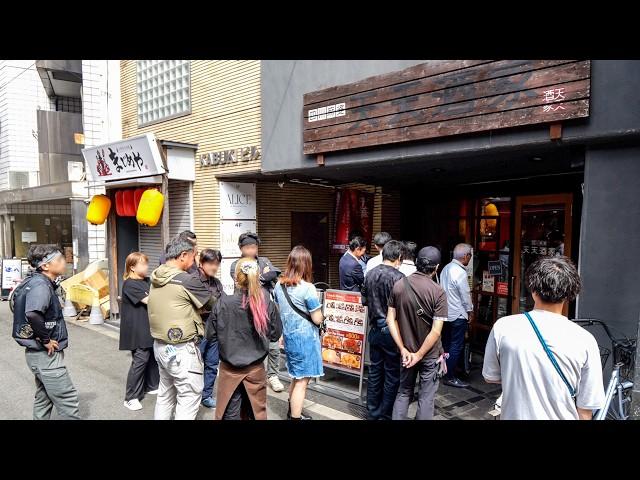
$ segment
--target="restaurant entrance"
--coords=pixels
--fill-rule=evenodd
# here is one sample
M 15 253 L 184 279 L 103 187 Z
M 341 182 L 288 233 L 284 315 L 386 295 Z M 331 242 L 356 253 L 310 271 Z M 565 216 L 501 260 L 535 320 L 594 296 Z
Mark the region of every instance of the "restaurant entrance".
M 473 249 L 473 256 L 467 268 L 475 314 L 469 329 L 470 346 L 473 351 L 483 353 L 488 335 L 493 325 L 499 318 L 531 309 L 534 303 L 526 288 L 524 274 L 528 266 L 539 257 L 565 255 L 571 257 L 577 264 L 577 256 L 572 246 L 578 244 L 573 233 L 579 231 L 579 215 L 572 215 L 575 205 L 580 208 L 580 176 L 565 179 L 564 185 L 550 185 L 537 191 L 533 183 L 526 188 L 513 185 L 491 188 L 461 190 L 457 195 L 435 195 L 433 200 L 424 201 L 416 208 L 416 198 L 410 195 L 403 197 L 403 240 L 415 240 L 420 246 L 433 245 L 441 249 L 442 255 L 441 269 L 452 260 L 454 247 L 459 243 L 469 243 Z M 565 308 L 565 314 L 570 314 L 573 308 Z M 558 189 L 545 192 L 553 187 Z

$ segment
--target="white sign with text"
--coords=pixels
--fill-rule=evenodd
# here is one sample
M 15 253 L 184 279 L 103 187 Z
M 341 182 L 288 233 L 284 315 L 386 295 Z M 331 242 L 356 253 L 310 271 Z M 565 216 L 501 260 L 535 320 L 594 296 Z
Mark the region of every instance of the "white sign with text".
M 165 172 L 158 144 L 152 133 L 142 135 L 108 144 L 82 149 L 83 156 L 91 172 L 93 181 L 108 181 L 119 180 L 163 174 Z
M 256 220 L 256 183 L 242 183 L 220 182 L 220 215 L 222 220 Z
M 255 220 L 222 220 L 220 225 L 221 253 L 223 257 L 240 257 L 241 253 L 238 244 L 239 237 L 242 233 L 251 232 L 256 232 L 257 224 Z

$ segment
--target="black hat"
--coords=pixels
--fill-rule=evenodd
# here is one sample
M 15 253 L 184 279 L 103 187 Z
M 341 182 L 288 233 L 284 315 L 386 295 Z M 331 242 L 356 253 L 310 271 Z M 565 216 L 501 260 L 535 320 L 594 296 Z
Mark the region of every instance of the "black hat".
M 432 246 L 428 246 L 423 248 L 418 252 L 417 259 L 427 260 L 428 265 L 434 266 L 439 264 L 441 261 L 441 255 L 439 249 Z
M 251 232 L 247 232 L 242 234 L 241 234 L 238 241 L 238 246 L 241 247 L 254 244 L 260 245 L 261 242 L 259 236 L 255 233 Z

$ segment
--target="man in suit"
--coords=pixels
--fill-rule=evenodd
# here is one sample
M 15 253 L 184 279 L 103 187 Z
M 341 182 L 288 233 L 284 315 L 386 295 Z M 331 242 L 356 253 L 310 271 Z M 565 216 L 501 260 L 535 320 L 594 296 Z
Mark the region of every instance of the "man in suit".
M 359 292 L 364 281 L 364 272 L 360 260 L 365 253 L 367 245 L 365 239 L 359 236 L 354 236 L 349 243 L 349 250 L 344 254 L 340 260 L 339 265 L 340 289 Z

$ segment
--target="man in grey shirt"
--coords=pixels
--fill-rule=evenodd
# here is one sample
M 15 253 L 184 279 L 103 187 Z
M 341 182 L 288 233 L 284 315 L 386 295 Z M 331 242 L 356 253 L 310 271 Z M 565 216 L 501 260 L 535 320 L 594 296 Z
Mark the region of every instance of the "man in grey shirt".
M 510 420 L 551 420 L 592 419 L 593 413 L 604 405 L 605 397 L 599 348 L 593 335 L 562 315 L 563 306 L 574 299 L 580 291 L 581 283 L 578 273 L 571 260 L 566 257 L 542 257 L 531 265 L 525 275 L 526 284 L 533 297 L 535 303 L 533 311 L 529 312 L 531 322 L 522 314 L 503 317 L 495 323 L 487 341 L 482 374 L 488 383 L 502 383 L 503 392 L 500 418 Z M 568 382 L 557 371 L 533 328 L 535 324 Z M 573 398 L 570 388 L 576 393 Z

